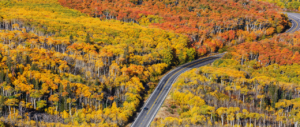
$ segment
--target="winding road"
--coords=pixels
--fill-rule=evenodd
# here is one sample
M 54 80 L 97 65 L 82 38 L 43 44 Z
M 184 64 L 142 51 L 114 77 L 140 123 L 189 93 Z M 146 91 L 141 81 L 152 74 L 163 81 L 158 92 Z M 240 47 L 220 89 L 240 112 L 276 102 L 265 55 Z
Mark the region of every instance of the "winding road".
M 195 60 L 193 61 L 180 66 L 166 74 L 160 81 L 158 85 L 154 91 L 148 99 L 144 105 L 142 110 L 141 111 L 138 115 L 131 127 L 145 127 L 149 126 L 152 120 L 153 120 L 164 101 L 170 90 L 172 86 L 172 85 L 176 80 L 178 76 L 184 72 L 193 68 L 197 68 L 208 64 L 211 63 L 217 59 L 221 58 L 224 54 L 220 54 L 218 55 L 212 56 L 201 59 Z
M 289 18 L 292 23 L 292 25 L 290 29 L 285 32 L 289 33 L 292 33 L 299 30 L 300 28 L 300 14 L 298 13 L 287 13 L 287 14 Z
M 180 66 L 171 71 L 164 76 L 160 81 L 158 85 L 154 91 L 149 98 L 148 98 L 141 111 L 138 115 L 131 127 L 148 127 L 156 115 L 168 94 L 171 88 L 173 83 L 175 82 L 179 75 L 188 70 L 209 64 L 210 63 L 211 63 L 217 59 L 221 58 L 224 54 L 225 53 L 213 56 L 211 56 L 206 58 L 198 59 Z M 292 23 L 292 25 L 290 29 L 285 32 L 289 33 L 292 33 L 300 29 L 300 14 L 294 13 L 287 13 Z

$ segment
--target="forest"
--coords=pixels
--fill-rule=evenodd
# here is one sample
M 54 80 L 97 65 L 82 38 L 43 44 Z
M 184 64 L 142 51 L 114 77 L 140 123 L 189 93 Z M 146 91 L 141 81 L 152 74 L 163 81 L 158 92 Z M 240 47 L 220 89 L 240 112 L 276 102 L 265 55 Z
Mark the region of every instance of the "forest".
M 172 113 L 180 117 L 167 117 L 163 119 L 157 119 L 150 125 L 155 126 L 182 126 L 186 125 L 201 126 L 292 126 L 297 127 L 300 120 L 299 94 L 300 86 L 300 67 L 299 42 L 296 40 L 300 39 L 299 32 L 292 34 L 282 34 L 275 36 L 270 39 L 263 40 L 256 42 L 246 42 L 230 48 L 228 53 L 221 59 L 216 61 L 210 65 L 193 69 L 181 75 L 173 86 L 173 90 L 170 94 L 169 109 Z
M 197 52 L 199 56 L 203 55 L 210 52 L 215 52 L 222 47 L 231 43 L 238 44 L 245 41 L 250 41 L 264 39 L 271 36 L 276 33 L 281 33 L 288 26 L 287 17 L 277 12 L 280 8 L 272 4 L 263 2 L 240 0 L 230 0 L 226 1 L 220 0 L 214 0 L 210 1 L 204 0 L 127 0 L 118 1 L 120 0 L 74 0 L 70 1 L 66 0 L 58 0 L 62 5 L 74 9 L 76 9 L 91 16 L 102 20 L 113 19 L 119 20 L 125 22 L 131 22 L 151 27 L 155 27 L 181 34 L 187 35 L 190 39 L 189 45 L 193 46 Z
M 299 44 L 296 38 L 300 37 L 296 34 L 276 35 L 285 31 L 291 25 L 286 15 L 279 12 L 280 8 L 270 3 L 250 0 L 147 0 L 35 0 L 0 0 L 0 121 L 7 126 L 126 126 L 132 121 L 144 101 L 154 89 L 163 74 L 177 66 L 216 52 L 229 52 L 224 59 L 217 61 L 213 65 L 191 71 L 183 74 L 176 84 L 172 93 L 174 105 L 182 108 L 182 120 L 173 118 L 164 119 L 169 121 L 154 121 L 153 126 L 163 125 L 167 126 L 176 124 L 181 125 L 204 125 L 230 124 L 226 121 L 229 117 L 225 112 L 220 117 L 215 112 L 221 105 L 225 108 L 235 107 L 232 117 L 240 110 L 265 114 L 272 109 L 272 113 L 278 113 L 280 106 L 276 103 L 288 101 L 293 102 L 297 100 L 290 100 L 296 96 L 295 89 L 285 92 L 282 87 L 288 84 L 295 87 L 299 83 L 297 73 L 291 74 L 290 70 L 295 70 L 299 61 Z M 231 120 L 231 125 L 238 124 L 259 124 L 264 123 L 256 119 L 251 120 L 246 119 Z M 282 120 L 274 123 L 273 118 L 264 119 L 268 125 L 275 125 L 292 124 Z M 286 120 L 284 116 L 293 111 L 292 105 L 289 110 L 282 108 L 280 118 Z M 250 102 L 260 103 L 260 110 L 254 105 L 247 107 Z M 182 103 L 181 99 L 193 98 L 191 102 Z M 281 68 L 281 71 L 268 72 L 273 68 Z M 260 78 L 270 78 L 272 82 L 268 83 Z M 203 114 L 201 106 L 210 108 Z M 224 88 L 233 85 L 239 85 L 240 89 L 236 89 L 232 87 Z M 255 94 L 252 88 L 262 90 Z M 242 88 L 248 92 L 239 92 Z M 273 88 L 273 94 L 267 90 Z M 194 111 L 201 111 L 197 115 Z M 208 98 L 214 101 L 207 102 Z M 243 97 L 243 102 L 238 101 Z M 176 123 L 175 119 L 182 122 Z M 191 83 L 197 83 L 190 87 Z M 268 47 L 267 51 L 262 49 Z
M 275 4 L 281 8 L 291 11 L 300 11 L 300 1 L 298 0 L 259 0 L 262 1 L 266 1 L 270 3 L 274 3 Z

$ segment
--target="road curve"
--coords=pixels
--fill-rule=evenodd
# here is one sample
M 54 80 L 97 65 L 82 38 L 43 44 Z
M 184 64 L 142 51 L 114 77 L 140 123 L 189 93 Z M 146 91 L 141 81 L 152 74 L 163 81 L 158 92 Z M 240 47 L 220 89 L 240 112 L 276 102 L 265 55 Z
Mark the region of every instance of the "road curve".
M 219 54 L 219 55 L 207 57 L 208 58 L 199 59 L 185 64 L 180 66 L 166 74 L 160 81 L 158 85 L 154 91 L 149 98 L 148 98 L 141 111 L 138 115 L 131 127 L 148 127 L 156 115 L 158 111 L 163 103 L 171 88 L 173 83 L 174 83 L 179 75 L 186 71 L 191 69 L 192 68 L 197 68 L 208 64 L 211 63 L 217 59 L 221 58 L 224 54 Z M 296 13 L 287 13 L 288 16 L 292 24 L 291 28 L 286 31 L 286 33 L 292 33 L 299 30 L 300 28 L 300 14 Z
M 300 28 L 300 14 L 298 13 L 285 13 L 287 14 L 289 18 L 292 23 L 292 25 L 290 29 L 285 32 L 287 33 L 292 33 L 299 30 Z
M 153 120 L 164 101 L 170 90 L 172 86 L 172 85 L 176 80 L 178 76 L 184 72 L 193 68 L 197 68 L 208 64 L 211 63 L 217 59 L 221 58 L 224 54 L 218 54 L 220 55 L 211 56 L 206 58 L 195 60 L 193 61 L 180 66 L 166 74 L 160 81 L 158 85 L 154 91 L 147 100 L 143 107 L 141 111 L 138 115 L 131 127 L 146 127 L 150 126 L 151 121 Z

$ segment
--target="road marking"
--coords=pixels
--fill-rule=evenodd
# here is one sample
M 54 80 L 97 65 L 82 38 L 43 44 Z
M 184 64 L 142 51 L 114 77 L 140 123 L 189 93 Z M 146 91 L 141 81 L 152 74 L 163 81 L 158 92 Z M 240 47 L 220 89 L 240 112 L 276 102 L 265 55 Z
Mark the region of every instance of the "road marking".
M 291 28 L 287 30 L 286 33 L 290 33 L 288 32 L 292 30 L 290 29 L 293 28 L 294 28 L 294 24 L 293 22 Z M 289 15 L 288 17 L 290 17 Z
M 146 117 L 149 113 L 153 107 L 160 95 L 165 88 L 166 84 L 168 84 L 170 79 L 171 79 L 172 75 L 173 76 L 182 70 L 189 67 L 204 61 L 208 61 L 209 60 L 214 59 L 214 57 L 210 58 L 204 60 L 201 60 L 197 62 L 182 68 L 183 69 L 178 70 L 176 73 L 172 74 L 165 84 L 161 91 L 160 92 L 156 99 L 153 103 L 151 107 L 148 111 L 145 117 L 146 119 Z M 143 121 L 141 124 L 142 126 Z
M 295 32 L 298 26 L 298 22 L 292 18 L 291 19 L 296 23 L 296 27 L 289 32 Z
M 291 18 L 291 20 L 292 20 L 296 23 L 296 27 L 290 31 L 291 33 L 296 31 L 298 26 L 298 23 L 295 19 Z M 293 16 L 292 15 L 292 17 L 293 17 Z

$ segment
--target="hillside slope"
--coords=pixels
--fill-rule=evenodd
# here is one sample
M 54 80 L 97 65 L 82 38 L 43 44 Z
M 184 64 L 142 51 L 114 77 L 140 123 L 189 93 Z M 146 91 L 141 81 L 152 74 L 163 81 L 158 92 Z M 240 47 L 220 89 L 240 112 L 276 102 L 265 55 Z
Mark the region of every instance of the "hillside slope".
M 300 60 L 300 44 L 297 40 L 299 39 L 299 32 L 291 34 L 281 34 L 269 39 L 262 40 L 258 42 L 248 42 L 232 47 L 222 60 L 217 60 L 210 65 L 191 70 L 182 74 L 174 85 L 169 96 L 157 118 L 152 122 L 151 126 L 298 126 L 299 118 L 299 108 Z M 164 114 L 169 114 L 169 116 L 163 115 Z
M 186 0 L 175 6 L 171 2 L 157 7 L 163 8 L 157 14 L 147 15 L 142 18 L 137 21 L 131 22 L 114 17 L 113 13 L 109 13 L 110 18 L 99 18 L 101 14 L 94 16 L 89 13 L 84 14 L 80 8 L 70 9 L 60 0 L 1 0 L 0 5 L 0 106 L 1 121 L 8 125 L 17 126 L 126 126 L 134 116 L 145 98 L 155 87 L 161 75 L 171 68 L 212 52 L 225 50 L 224 46 L 230 46 L 265 38 L 281 32 L 289 24 L 286 16 L 275 11 L 276 9 L 265 10 L 263 6 L 273 7 L 272 5 L 262 2 L 229 1 L 225 3 L 221 1 L 203 2 L 205 6 L 201 8 L 203 0 L 195 3 Z M 177 14 L 170 18 L 164 12 L 169 12 L 171 16 L 176 13 L 176 7 L 180 7 Z M 147 5 L 132 5 L 135 9 L 142 8 Z M 238 15 L 233 15 L 223 16 L 226 12 L 234 12 Z M 93 4 L 85 4 L 87 8 L 91 8 Z M 101 1 L 101 7 L 108 1 Z M 186 12 L 192 16 L 181 15 Z M 109 8 L 107 12 L 113 12 Z M 89 3 L 84 0 L 80 2 Z M 190 9 L 185 8 L 192 5 Z M 199 8 L 198 12 L 194 8 Z M 202 15 L 197 17 L 197 13 Z M 153 19 L 149 17 L 157 17 Z

